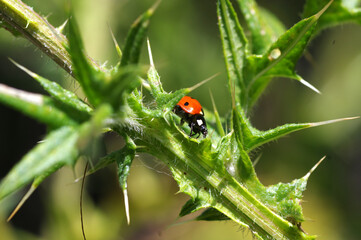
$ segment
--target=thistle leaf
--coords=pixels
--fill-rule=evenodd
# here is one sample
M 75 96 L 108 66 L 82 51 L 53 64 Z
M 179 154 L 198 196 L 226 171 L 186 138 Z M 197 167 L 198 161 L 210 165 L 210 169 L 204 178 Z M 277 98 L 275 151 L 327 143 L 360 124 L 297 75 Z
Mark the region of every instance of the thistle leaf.
M 309 123 L 295 123 L 285 124 L 269 130 L 265 131 L 261 131 L 256 129 L 252 127 L 248 121 L 243 119 L 241 125 L 244 138 L 244 147 L 247 152 L 249 152 L 258 147 L 267 143 L 275 140 L 294 132 L 312 127 L 320 126 L 338 122 L 348 120 L 355 119 L 359 117 L 352 117 L 348 118 L 343 118 L 325 121 Z
M 15 65 L 35 79 L 54 99 L 60 102 L 64 105 L 63 109 L 68 115 L 72 115 L 75 120 L 84 121 L 89 119 L 92 109 L 85 103 L 78 98 L 74 93 L 63 88 L 57 83 L 44 78 L 22 66 L 14 61 L 10 59 Z
M 233 8 L 229 0 L 219 0 L 217 6 L 217 11 L 219 26 L 223 48 L 223 52 L 225 60 L 227 72 L 227 75 L 229 82 L 228 84 L 231 89 L 235 88 L 235 92 L 236 96 L 240 96 L 241 102 L 245 101 L 246 95 L 246 86 L 244 82 L 242 70 L 245 64 L 245 60 L 248 56 L 247 49 L 247 40 L 244 35 L 243 30 L 239 23 L 236 13 Z
M 361 8 L 359 7 L 360 1 L 358 0 L 353 1 L 343 0 L 336 0 L 332 1 L 328 0 L 307 0 L 304 6 L 302 17 L 306 18 L 316 13 L 320 9 L 328 3 L 332 2 L 329 8 L 320 18 L 318 22 L 317 29 L 318 33 L 324 29 L 332 26 L 341 25 L 345 23 L 352 22 L 359 24 L 361 24 Z
M 196 218 L 195 220 L 213 221 L 220 221 L 225 220 L 229 220 L 231 219 L 216 209 L 212 208 L 209 208 L 207 209 L 197 217 Z
M 102 101 L 108 103 L 112 105 L 113 109 L 118 110 L 120 106 L 124 105 L 126 97 L 136 88 L 141 84 L 140 79 L 138 75 L 142 73 L 141 68 L 137 66 L 133 65 L 130 65 L 123 67 L 116 72 L 111 75 L 110 80 L 105 84 L 103 92 L 103 97 Z
M 122 187 L 124 198 L 125 208 L 128 226 L 130 223 L 130 219 L 129 206 L 127 188 L 127 179 L 130 171 L 130 167 L 132 163 L 135 156 L 136 145 L 134 143 L 128 136 L 125 137 L 126 141 L 126 146 L 121 149 L 121 151 L 118 151 L 118 155 L 116 156 L 116 160 L 118 168 L 118 178 L 121 189 Z
M 83 43 L 80 34 L 75 17 L 73 15 L 69 20 L 69 37 L 68 35 L 69 43 L 69 48 L 68 50 L 71 56 L 73 67 L 72 71 L 76 77 L 77 81 L 79 82 L 87 97 L 89 102 L 94 106 L 98 106 L 101 102 L 103 96 L 101 95 L 104 84 L 103 78 L 105 73 L 99 71 L 93 67 L 93 65 L 89 63 L 89 58 L 85 55 Z
M 259 7 L 254 0 L 238 0 L 238 3 L 248 26 L 251 32 L 252 54 L 264 54 L 265 52 L 270 46 L 285 30 L 285 28 L 281 22 L 272 14 L 265 9 Z
M 129 31 L 126 40 L 122 55 L 120 67 L 131 64 L 138 64 L 141 48 L 145 39 L 150 19 L 160 2 L 158 0 L 155 4 L 144 13 L 134 22 Z
M 76 125 L 77 123 L 63 111 L 62 106 L 52 99 L 46 96 L 41 95 L 27 92 L 20 90 L 1 84 L 0 85 L 0 102 L 12 107 L 29 116 L 53 128 L 57 128 L 66 125 Z
M 43 141 L 34 148 L 20 160 L 0 183 L 0 199 L 2 199 L 6 196 L 24 186 L 38 177 L 58 169 L 62 166 L 67 165 L 73 165 L 79 154 L 76 146 L 76 142 L 78 137 L 78 133 L 74 127 L 64 126 L 50 133 Z
M 253 70 L 253 75 L 248 75 L 248 81 L 247 88 L 249 96 L 249 100 L 248 107 L 252 106 L 266 87 L 272 78 L 277 77 L 285 77 L 298 80 L 302 80 L 295 72 L 295 65 L 297 61 L 301 56 L 310 39 L 313 35 L 318 19 L 327 8 L 327 6 L 316 14 L 308 18 L 302 20 L 296 24 L 282 35 L 279 38 L 276 42 L 272 44 L 268 51 L 261 57 L 253 56 L 249 59 L 250 66 L 249 64 L 248 69 L 251 73 Z
M 210 204 L 202 200 L 197 198 L 198 199 L 192 199 L 188 200 L 184 206 L 182 208 L 180 213 L 179 214 L 180 217 L 182 217 L 192 213 L 201 209 L 204 208 L 210 207 Z
M 268 205 L 284 218 L 296 224 L 305 220 L 302 213 L 302 209 L 300 204 L 302 200 L 302 194 L 306 189 L 308 179 L 311 174 L 319 165 L 325 158 L 324 156 L 305 176 L 299 179 L 295 179 L 290 183 L 280 183 L 267 187 L 266 192 L 263 199 L 267 205 Z

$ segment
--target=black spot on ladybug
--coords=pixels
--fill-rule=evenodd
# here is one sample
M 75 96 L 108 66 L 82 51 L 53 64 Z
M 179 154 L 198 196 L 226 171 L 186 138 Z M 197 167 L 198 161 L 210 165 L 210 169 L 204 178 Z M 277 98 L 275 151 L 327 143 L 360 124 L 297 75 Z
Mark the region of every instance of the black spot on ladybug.
M 184 105 L 184 106 L 188 106 L 189 104 L 189 102 L 185 102 Z

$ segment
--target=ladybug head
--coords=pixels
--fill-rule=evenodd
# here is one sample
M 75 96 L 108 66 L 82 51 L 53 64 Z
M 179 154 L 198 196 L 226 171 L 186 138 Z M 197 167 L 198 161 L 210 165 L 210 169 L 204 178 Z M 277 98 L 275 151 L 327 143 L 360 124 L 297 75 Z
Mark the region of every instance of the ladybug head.
M 203 135 L 203 137 L 206 137 L 208 133 L 207 127 L 204 125 L 202 125 L 200 130 Z
M 197 127 L 194 128 L 195 132 L 199 132 L 203 134 L 204 137 L 206 137 L 208 133 L 206 122 L 203 116 L 204 115 L 198 114 L 194 116 L 196 117 L 195 118 Z

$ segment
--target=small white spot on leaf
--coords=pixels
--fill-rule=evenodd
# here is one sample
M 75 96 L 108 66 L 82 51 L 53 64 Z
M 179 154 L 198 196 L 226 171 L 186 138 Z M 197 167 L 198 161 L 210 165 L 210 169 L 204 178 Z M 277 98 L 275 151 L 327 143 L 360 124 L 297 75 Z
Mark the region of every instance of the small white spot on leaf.
M 273 49 L 270 53 L 268 57 L 269 60 L 272 61 L 277 59 L 281 56 L 281 52 L 279 48 L 274 48 L 276 49 Z

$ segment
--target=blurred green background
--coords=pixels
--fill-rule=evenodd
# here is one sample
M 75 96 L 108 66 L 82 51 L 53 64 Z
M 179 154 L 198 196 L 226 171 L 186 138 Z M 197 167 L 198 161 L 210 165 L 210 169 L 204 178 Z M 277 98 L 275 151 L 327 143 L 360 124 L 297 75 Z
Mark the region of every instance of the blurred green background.
M 359 119 L 298 132 L 267 145 L 253 153 L 253 157 L 263 154 L 256 168 L 259 178 L 266 185 L 289 181 L 303 176 L 322 156 L 327 155 L 326 159 L 311 177 L 302 205 L 307 219 L 303 227 L 309 234 L 317 234 L 320 239 L 361 239 L 361 125 Z M 189 222 L 192 216 L 184 219 L 178 219 L 178 214 L 183 204 L 188 200 L 188 196 L 177 193 L 178 189 L 167 168 L 148 155 L 141 155 L 134 161 L 128 183 L 131 220 L 131 226 L 126 225 L 122 192 L 118 188 L 115 165 L 94 174 L 86 179 L 86 195 L 84 201 L 84 217 L 87 239 L 147 239 L 252 239 L 252 233 L 231 222 Z M 260 129 L 267 129 L 289 122 L 311 122 L 361 115 L 361 26 L 349 24 L 340 26 L 324 31 L 311 42 L 308 51 L 309 59 L 302 58 L 297 67 L 297 72 L 323 93 L 318 95 L 295 81 L 287 79 L 275 79 L 256 106 L 251 115 L 252 123 Z M 213 94 L 220 114 L 224 115 L 230 110 L 230 104 L 220 38 L 218 31 L 215 0 L 197 0 L 167 1 L 163 0 L 151 21 L 149 34 L 154 60 L 166 90 L 171 91 L 196 84 L 216 73 L 221 73 L 218 77 L 190 94 L 199 100 L 205 108 L 212 109 L 209 88 Z M 10 223 L 6 223 L 6 218 L 25 192 L 20 192 L 9 197 L 0 203 L 0 239 L 82 239 L 79 210 L 80 183 L 74 183 L 74 179 L 82 174 L 85 161 L 80 161 L 75 170 L 64 168 L 46 180 L 33 195 Z M 109 30 L 108 24 L 122 46 L 129 26 L 138 16 L 153 4 L 154 0 L 73 0 L 72 5 L 81 29 L 86 48 L 90 56 L 106 66 L 116 65 L 117 57 Z M 42 53 L 22 38 L 15 38 L 7 31 L 0 29 L 0 82 L 10 86 L 32 92 L 45 93 L 39 85 L 9 61 L 9 57 L 35 72 L 81 94 L 74 80 Z M 4 176 L 21 157 L 41 140 L 46 131 L 44 126 L 5 106 L 0 105 L 0 179 Z M 293 1 L 291 5 L 287 0 L 268 1 L 264 0 L 257 2 L 279 17 L 288 28 L 298 21 L 302 12 L 303 1 Z M 51 24 L 59 27 L 66 19 L 65 9 L 70 3 L 66 0 L 38 1 L 27 0 L 25 2 L 48 19 Z M 122 146 L 122 138 L 110 134 L 104 137 L 103 151 L 111 151 Z M 141 62 L 148 63 L 145 47 Z

